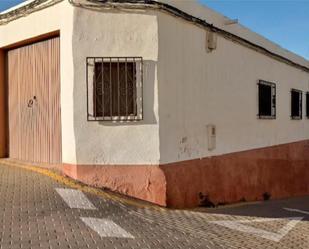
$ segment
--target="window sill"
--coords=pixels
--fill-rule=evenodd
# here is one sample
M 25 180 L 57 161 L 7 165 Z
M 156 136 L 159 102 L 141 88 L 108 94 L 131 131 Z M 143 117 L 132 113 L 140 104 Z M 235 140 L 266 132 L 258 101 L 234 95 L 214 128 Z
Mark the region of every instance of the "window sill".
M 302 120 L 302 117 L 296 116 L 292 117 L 291 116 L 291 120 Z
M 276 116 L 267 116 L 259 115 L 257 116 L 258 118 L 259 119 L 272 120 L 276 119 Z
M 88 121 L 93 122 L 91 121 L 108 122 L 131 122 L 142 121 L 143 119 L 143 117 L 141 116 L 123 116 L 105 117 L 100 117 L 88 116 Z

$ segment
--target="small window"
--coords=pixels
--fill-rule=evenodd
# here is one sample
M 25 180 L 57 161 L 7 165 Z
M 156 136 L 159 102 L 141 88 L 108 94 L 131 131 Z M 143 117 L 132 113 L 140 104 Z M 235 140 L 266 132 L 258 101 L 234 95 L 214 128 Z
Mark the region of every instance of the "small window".
M 308 119 L 309 117 L 309 92 L 307 92 L 306 95 L 306 115 Z
M 138 57 L 132 57 L 96 58 L 87 58 L 87 75 L 88 81 L 87 86 L 88 94 L 88 121 L 103 121 L 107 120 L 114 121 L 119 121 L 142 120 L 142 58 Z
M 302 119 L 302 92 L 300 90 L 292 89 L 291 92 L 291 118 L 294 119 Z
M 273 83 L 260 80 L 258 84 L 258 103 L 259 101 L 258 108 L 258 117 L 261 119 L 275 119 L 276 117 L 276 85 Z

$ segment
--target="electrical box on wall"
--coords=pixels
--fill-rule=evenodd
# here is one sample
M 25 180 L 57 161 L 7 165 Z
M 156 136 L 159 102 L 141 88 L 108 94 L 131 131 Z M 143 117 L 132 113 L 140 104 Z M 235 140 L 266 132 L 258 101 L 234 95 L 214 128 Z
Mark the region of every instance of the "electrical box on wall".
M 216 147 L 216 126 L 212 124 L 209 124 L 205 127 L 207 127 L 207 134 L 208 146 L 208 150 L 211 151 L 215 149 Z
M 211 51 L 216 49 L 217 47 L 217 34 L 215 32 L 211 31 L 207 31 L 206 34 L 206 48 L 208 52 L 212 52 Z

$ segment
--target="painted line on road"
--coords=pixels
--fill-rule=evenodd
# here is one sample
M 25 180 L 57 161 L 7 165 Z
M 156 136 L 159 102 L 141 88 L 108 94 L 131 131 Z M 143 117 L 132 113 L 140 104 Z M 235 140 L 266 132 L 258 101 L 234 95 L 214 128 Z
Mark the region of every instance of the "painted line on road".
M 287 208 L 283 208 L 284 210 L 292 212 L 296 212 L 304 214 L 309 215 L 309 212 L 307 211 L 305 211 L 297 209 Z
M 132 235 L 128 232 L 112 221 L 108 219 L 96 218 L 85 217 L 81 217 L 81 220 L 89 227 L 100 235 L 100 237 L 106 237 L 121 238 L 125 238 L 134 239 L 134 236 Z
M 74 189 L 56 188 L 55 190 L 62 198 L 67 204 L 70 208 L 84 209 L 91 210 L 95 210 L 97 209 L 90 201 L 85 195 L 84 193 L 79 190 Z
M 304 217 L 289 217 L 285 218 L 285 219 L 289 220 L 285 226 L 280 229 L 276 232 L 272 232 L 257 228 L 247 225 L 241 224 L 243 223 L 254 222 L 263 222 L 263 218 L 247 221 L 231 221 L 227 220 L 213 221 L 209 223 L 211 223 L 226 227 L 230 229 L 246 233 L 252 234 L 256 236 L 276 242 L 278 242 L 292 230 Z M 269 222 L 274 220 L 271 218 L 266 218 L 265 217 L 264 222 Z M 277 221 L 281 219 L 276 219 Z
M 239 222 L 244 223 L 260 222 L 265 222 L 278 221 L 278 218 L 256 218 L 258 219 L 247 220 L 249 219 L 245 220 L 239 220 Z

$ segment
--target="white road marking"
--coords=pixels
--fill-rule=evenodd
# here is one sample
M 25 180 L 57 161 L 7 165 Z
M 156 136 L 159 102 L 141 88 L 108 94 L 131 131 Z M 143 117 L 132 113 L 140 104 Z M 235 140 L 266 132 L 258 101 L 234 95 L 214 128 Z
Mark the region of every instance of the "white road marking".
M 267 222 L 274 221 L 278 221 L 278 218 L 257 218 L 259 219 L 247 220 L 249 219 L 245 220 L 239 220 L 239 222 L 244 223 L 259 222 Z
M 242 232 L 249 233 L 275 242 L 279 242 L 285 235 L 297 225 L 297 223 L 301 221 L 304 217 L 288 217 L 284 219 L 289 220 L 287 224 L 276 232 L 270 232 L 265 230 L 242 224 L 242 223 L 257 222 L 263 222 L 263 218 L 261 218 L 249 221 L 231 221 L 227 220 L 215 221 L 210 222 L 212 223 L 226 227 L 235 230 Z M 265 218 L 264 221 L 265 222 L 273 221 L 278 219 L 269 218 Z
M 129 233 L 112 221 L 111 220 L 98 218 L 81 217 L 81 220 L 88 226 L 102 237 L 106 237 L 125 238 L 129 238 L 134 239 L 134 236 Z
M 87 209 L 91 210 L 95 210 L 97 209 L 88 199 L 84 194 L 84 193 L 78 190 L 71 189 L 57 188 L 56 189 L 55 189 L 59 195 L 60 195 L 70 208 Z
M 309 215 L 309 212 L 307 211 L 305 211 L 297 209 L 287 208 L 283 208 L 283 209 L 288 211 L 301 213 L 304 214 Z

